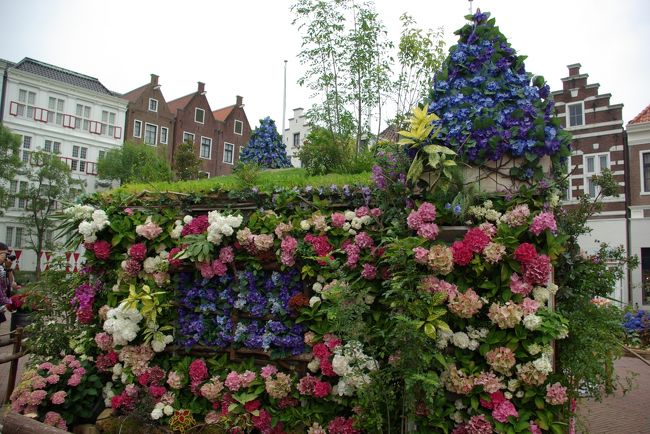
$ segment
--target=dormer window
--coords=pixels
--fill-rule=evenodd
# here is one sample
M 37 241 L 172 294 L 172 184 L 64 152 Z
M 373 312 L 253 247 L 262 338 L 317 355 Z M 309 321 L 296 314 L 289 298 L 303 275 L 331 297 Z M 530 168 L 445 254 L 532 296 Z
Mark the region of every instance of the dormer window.
M 158 102 L 156 99 L 150 98 L 149 101 L 149 111 L 153 112 L 157 112 L 158 110 Z
M 234 125 L 234 133 L 238 135 L 243 135 L 243 122 L 238 120 L 235 120 Z
M 198 123 L 203 124 L 204 122 L 205 116 L 205 112 L 204 110 L 199 108 L 195 108 L 195 122 Z

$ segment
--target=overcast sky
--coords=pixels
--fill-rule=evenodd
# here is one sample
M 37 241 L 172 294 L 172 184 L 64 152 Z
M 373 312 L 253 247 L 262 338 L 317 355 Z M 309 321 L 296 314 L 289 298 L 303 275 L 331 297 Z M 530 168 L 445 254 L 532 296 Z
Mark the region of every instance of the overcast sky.
M 0 57 L 14 62 L 29 57 L 96 77 L 111 90 L 124 93 L 148 82 L 151 73 L 158 73 L 165 98 L 169 101 L 194 91 L 197 81 L 204 81 L 212 110 L 235 103 L 235 95 L 242 95 L 249 120 L 256 127 L 260 118 L 270 115 L 281 128 L 284 60 L 288 60 L 287 79 L 287 118 L 291 117 L 293 107 L 311 107 L 310 93 L 296 83 L 303 72 L 297 60 L 301 39 L 297 28 L 291 25 L 290 0 L 240 0 L 236 1 L 186 0 L 0 0 Z M 623 116 L 626 124 L 650 103 L 650 56 L 648 50 L 650 39 L 650 0 L 549 0 L 543 1 L 509 0 L 474 0 L 473 6 L 492 13 L 502 31 L 519 54 L 527 55 L 527 71 L 545 76 L 553 91 L 562 88 L 561 78 L 568 75 L 567 64 L 582 63 L 581 73 L 589 73 L 589 83 L 601 83 L 600 93 L 612 93 L 611 104 L 624 103 Z M 448 49 L 456 40 L 453 32 L 464 24 L 469 5 L 468 0 L 375 0 L 377 9 L 393 41 L 399 38 L 399 17 L 404 11 L 413 16 L 422 28 L 444 27 Z

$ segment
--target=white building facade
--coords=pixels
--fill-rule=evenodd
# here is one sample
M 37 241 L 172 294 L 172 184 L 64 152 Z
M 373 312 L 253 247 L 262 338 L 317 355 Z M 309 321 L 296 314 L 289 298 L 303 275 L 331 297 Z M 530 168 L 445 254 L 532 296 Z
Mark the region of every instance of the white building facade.
M 127 101 L 116 96 L 96 79 L 71 71 L 31 59 L 26 58 L 15 64 L 6 61 L 3 80 L 2 109 L 2 124 L 21 138 L 20 156 L 25 164 L 30 164 L 30 154 L 37 149 L 58 154 L 71 170 L 73 178 L 80 180 L 85 184 L 85 190 L 78 193 L 93 193 L 103 188 L 97 181 L 97 163 L 108 151 L 122 147 Z M 0 219 L 0 240 L 6 243 L 18 256 L 18 266 L 24 270 L 35 270 L 36 253 L 29 249 L 28 231 L 18 220 L 26 205 L 16 198 Z M 9 186 L 11 192 L 17 192 L 27 187 L 27 179 L 18 177 Z M 44 264 L 52 252 L 41 252 Z M 76 255 L 70 252 L 71 263 Z
M 289 119 L 289 124 L 283 133 L 283 140 L 286 147 L 287 153 L 291 160 L 292 165 L 295 167 L 302 167 L 300 159 L 296 155 L 297 152 L 303 144 L 306 137 L 311 130 L 311 126 L 305 114 L 303 108 L 295 108 L 293 117 Z

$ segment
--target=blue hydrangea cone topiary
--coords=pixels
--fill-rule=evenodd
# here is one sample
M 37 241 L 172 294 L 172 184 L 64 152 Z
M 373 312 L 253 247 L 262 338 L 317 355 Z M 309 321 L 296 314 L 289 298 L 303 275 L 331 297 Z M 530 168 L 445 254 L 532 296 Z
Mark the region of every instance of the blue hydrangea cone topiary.
M 465 17 L 472 22 L 455 32 L 459 37 L 459 42 L 452 47 L 441 71 L 437 76 L 430 96 L 429 111 L 439 115 L 441 119 L 435 122 L 440 129 L 438 137 L 444 145 L 455 150 L 468 164 L 479 165 L 489 161 L 497 161 L 503 158 L 522 157 L 523 162 L 510 169 L 510 175 L 520 179 L 541 179 L 543 175 L 539 162 L 540 157 L 550 156 L 557 169 L 559 160 L 570 156 L 569 135 L 561 129 L 559 121 L 553 117 L 554 102 L 549 98 L 549 87 L 542 77 L 534 77 L 526 71 L 524 63 L 525 56 L 518 56 L 505 37 L 495 25 L 495 20 L 489 18 L 489 13 L 478 13 Z
M 276 127 L 275 122 L 269 117 L 260 120 L 260 124 L 252 133 L 249 142 L 244 148 L 240 156 L 240 161 L 247 163 L 256 163 L 262 167 L 271 169 L 292 167 L 291 163 L 287 155 L 285 145 L 282 141 Z

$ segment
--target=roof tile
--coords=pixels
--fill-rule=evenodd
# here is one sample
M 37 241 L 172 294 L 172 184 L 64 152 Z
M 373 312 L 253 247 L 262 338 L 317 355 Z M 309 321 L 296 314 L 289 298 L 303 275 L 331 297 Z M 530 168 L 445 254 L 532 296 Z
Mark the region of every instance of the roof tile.
M 636 117 L 631 120 L 628 124 L 637 124 L 650 122 L 650 105 L 648 105 L 644 110 L 639 113 Z
M 75 86 L 103 94 L 114 95 L 114 93 L 109 90 L 96 78 L 84 75 L 79 73 L 55 66 L 29 58 L 25 58 L 13 67 L 20 70 Z

